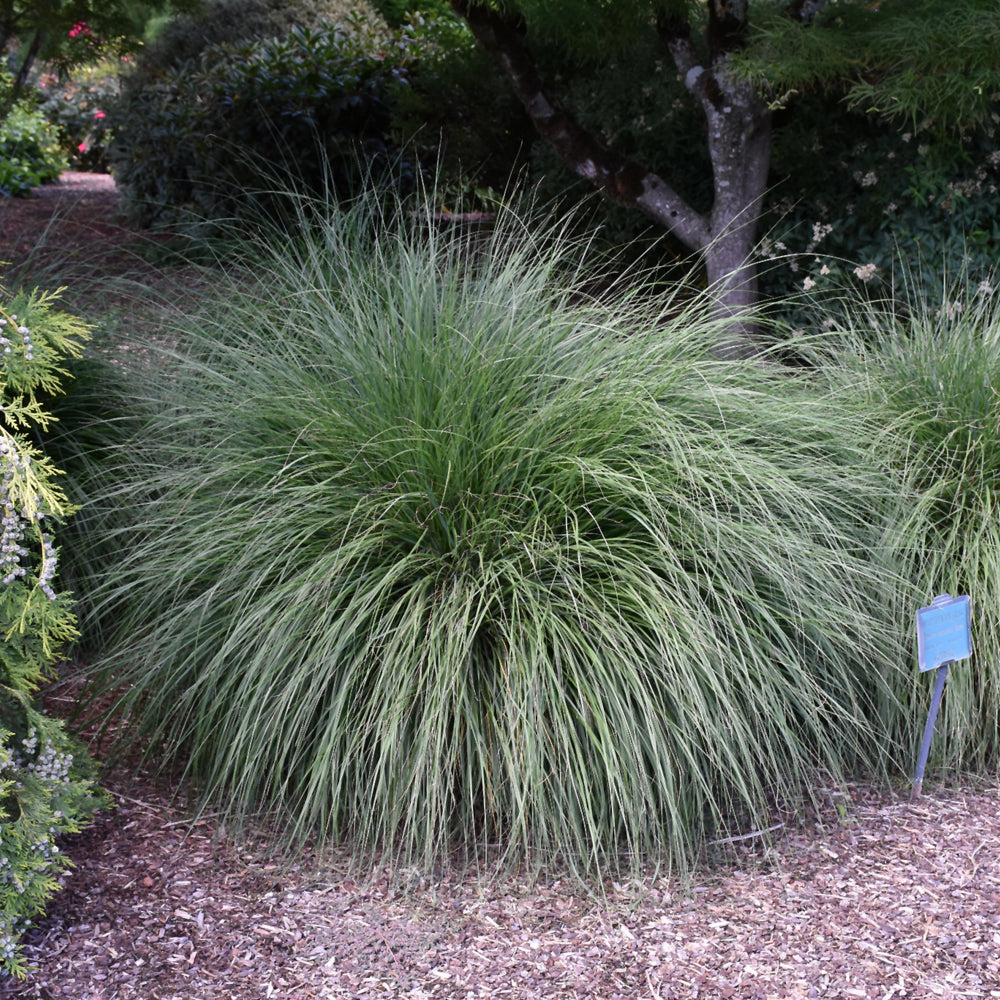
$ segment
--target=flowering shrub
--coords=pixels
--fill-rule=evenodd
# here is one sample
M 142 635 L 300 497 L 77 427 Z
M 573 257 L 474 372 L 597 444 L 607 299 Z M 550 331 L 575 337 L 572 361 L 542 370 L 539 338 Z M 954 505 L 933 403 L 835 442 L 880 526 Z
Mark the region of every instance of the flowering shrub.
M 78 831 L 103 801 L 93 783 L 88 758 L 58 721 L 46 717 L 33 703 L 32 695 L 58 658 L 64 645 L 76 635 L 73 604 L 69 594 L 56 592 L 55 580 L 58 554 L 52 529 L 73 510 L 55 480 L 58 470 L 29 440 L 27 432 L 47 426 L 51 419 L 38 397 L 59 391 L 61 358 L 78 354 L 87 330 L 82 323 L 53 309 L 53 296 L 35 292 L 8 297 L 0 312 L 0 627 L 0 974 L 25 975 L 18 941 L 32 918 L 44 909 L 45 902 L 58 886 L 57 875 L 67 866 L 55 841 L 60 834 Z
M 107 169 L 107 146 L 111 138 L 108 122 L 108 110 L 118 98 L 118 63 L 107 60 L 95 65 L 76 69 L 69 78 L 61 78 L 55 74 L 45 73 L 40 76 L 37 83 L 41 111 L 56 130 L 61 147 L 68 157 L 70 166 L 76 169 L 97 171 Z
M 810 97 L 776 135 L 775 161 L 783 175 L 775 181 L 775 199 L 764 225 L 771 230 L 761 249 L 767 262 L 764 289 L 779 297 L 797 288 L 816 296 L 851 285 L 866 296 L 891 293 L 915 282 L 908 292 L 935 308 L 943 306 L 941 274 L 964 275 L 974 283 L 987 279 L 1000 255 L 1000 231 L 995 208 L 1000 179 L 1000 102 L 990 122 L 959 134 L 946 133 L 932 120 L 900 130 L 856 112 L 836 108 L 825 113 L 823 132 L 816 130 L 816 98 Z M 907 270 L 904 282 L 899 280 L 902 266 Z

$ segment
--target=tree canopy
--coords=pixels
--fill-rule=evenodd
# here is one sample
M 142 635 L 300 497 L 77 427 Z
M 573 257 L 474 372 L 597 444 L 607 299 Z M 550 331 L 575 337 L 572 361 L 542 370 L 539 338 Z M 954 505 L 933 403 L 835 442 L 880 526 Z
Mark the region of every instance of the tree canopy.
M 0 0 L 0 50 L 5 50 L 14 42 L 19 48 L 15 73 L 15 91 L 22 87 L 35 60 L 41 58 L 55 61 L 67 67 L 89 61 L 99 52 L 126 52 L 141 41 L 144 30 L 151 16 L 164 10 L 181 11 L 196 9 L 202 0 Z
M 934 119 L 944 127 L 982 121 L 995 111 L 1000 93 L 1000 10 L 994 0 L 955 0 L 944 18 L 935 0 L 566 0 L 449 0 L 477 38 L 497 57 L 539 134 L 552 145 L 567 166 L 609 198 L 643 212 L 703 259 L 722 308 L 734 316 L 732 340 L 722 348 L 725 353 L 751 354 L 750 334 L 737 317 L 757 299 L 756 274 L 748 262 L 768 182 L 774 113 L 807 91 L 820 91 L 897 122 Z M 676 163 L 638 163 L 585 128 L 561 96 L 558 79 L 545 77 L 536 56 L 538 45 L 557 46 L 574 62 L 596 65 L 626 53 L 643 36 L 656 38 L 703 116 L 712 176 L 712 205 L 701 211 L 680 194 L 675 182 Z

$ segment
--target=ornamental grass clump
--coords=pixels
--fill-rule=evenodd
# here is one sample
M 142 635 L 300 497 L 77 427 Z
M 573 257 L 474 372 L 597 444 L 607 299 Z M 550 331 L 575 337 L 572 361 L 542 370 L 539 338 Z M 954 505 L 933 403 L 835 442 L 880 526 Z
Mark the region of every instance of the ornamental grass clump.
M 973 612 L 973 657 L 951 670 L 932 748 L 932 762 L 954 769 L 995 768 L 1000 759 L 1000 672 L 992 652 L 1000 647 L 1000 298 L 990 281 L 968 284 L 960 278 L 942 280 L 941 307 L 926 306 L 917 295 L 902 296 L 897 302 L 850 302 L 829 339 L 836 346 L 825 367 L 853 396 L 856 409 L 868 413 L 874 427 L 872 461 L 896 478 L 908 503 L 900 506 L 885 548 L 887 562 L 914 585 L 914 600 L 902 607 L 896 631 L 913 641 L 915 609 L 943 593 L 970 595 Z M 896 741 L 914 753 L 932 689 L 927 679 L 906 681 L 897 695 L 902 709 Z M 915 665 L 917 652 L 907 644 L 900 657 Z
M 164 364 L 140 364 L 130 373 L 149 413 L 101 502 L 118 497 L 118 558 L 108 570 L 102 606 L 119 624 L 117 643 L 100 665 L 103 681 L 124 691 L 118 707 L 168 760 L 179 761 L 231 823 L 275 809 L 293 842 L 317 835 L 355 846 L 359 858 L 387 857 L 427 867 L 458 846 L 478 860 L 561 859 L 589 874 L 654 860 L 683 865 L 711 828 L 761 819 L 774 804 L 794 802 L 815 772 L 884 764 L 875 722 L 886 709 L 894 666 L 873 600 L 884 583 L 868 557 L 882 482 L 856 461 L 865 443 L 806 383 L 757 365 L 719 362 L 709 351 L 719 338 L 709 302 L 656 299 L 635 279 L 630 293 L 607 287 L 596 300 L 577 246 L 555 232 L 505 217 L 491 233 L 466 232 L 363 203 L 347 211 L 305 210 L 298 235 L 250 246 L 212 309 L 189 316 Z
M 56 480 L 58 470 L 32 442 L 31 433 L 47 427 L 52 418 L 41 400 L 59 391 L 62 359 L 78 354 L 88 331 L 82 323 L 56 310 L 52 294 L 3 294 L 5 301 L 0 308 L 0 596 L 0 975 L 24 976 L 26 971 L 19 942 L 23 933 L 58 886 L 57 877 L 68 865 L 58 852 L 57 837 L 80 829 L 104 800 L 91 780 L 88 756 L 66 732 L 61 722 L 44 716 L 32 696 L 77 633 L 71 595 L 56 590 L 57 551 L 54 532 L 73 509 Z

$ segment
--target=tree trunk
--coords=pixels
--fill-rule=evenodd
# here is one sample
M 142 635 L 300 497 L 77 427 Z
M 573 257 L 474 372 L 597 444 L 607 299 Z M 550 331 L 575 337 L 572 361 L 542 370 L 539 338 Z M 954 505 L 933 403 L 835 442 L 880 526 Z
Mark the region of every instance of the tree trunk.
M 712 298 L 714 314 L 721 320 L 725 332 L 720 338 L 716 351 L 720 356 L 733 359 L 751 357 L 759 353 L 759 334 L 753 317 L 758 300 L 757 268 L 750 258 L 755 240 L 744 231 L 738 229 L 714 238 L 704 254 L 709 294 Z
M 711 214 L 712 240 L 704 252 L 709 288 L 717 297 L 717 308 L 722 316 L 729 317 L 731 333 L 724 353 L 731 356 L 746 356 L 757 340 L 751 313 L 758 301 L 757 267 L 752 257 L 757 238 L 757 226 L 767 188 L 771 146 L 771 119 L 767 105 L 744 83 L 731 85 L 723 73 L 725 101 L 707 113 L 715 198 Z
M 709 58 L 703 63 L 691 41 L 689 23 L 661 17 L 655 25 L 685 84 L 705 115 L 713 174 L 714 202 L 708 214 L 695 211 L 664 177 L 608 149 L 589 133 L 545 87 L 525 42 L 521 23 L 473 0 L 449 0 L 454 10 L 463 17 L 478 40 L 499 60 L 540 136 L 550 142 L 572 172 L 592 183 L 608 198 L 635 208 L 669 230 L 683 245 L 703 257 L 722 332 L 716 352 L 726 357 L 750 357 L 760 352 L 749 311 L 757 302 L 757 274 L 751 258 L 770 165 L 770 110 L 749 85 L 727 74 L 728 54 L 741 44 L 746 25 L 746 0 L 708 0 L 709 28 L 707 35 Z
M 13 90 L 13 100 L 16 101 L 21 95 L 27 83 L 28 77 L 40 50 L 43 39 L 43 29 L 37 29 L 14 81 Z
M 766 102 L 746 82 L 734 78 L 728 70 L 729 53 L 740 44 L 746 25 L 746 10 L 737 3 L 725 4 L 709 0 L 709 60 L 704 64 L 691 41 L 689 24 L 661 18 L 656 25 L 662 42 L 668 50 L 689 92 L 700 105 L 706 121 L 709 152 L 712 166 L 714 199 L 708 220 L 709 239 L 701 249 L 709 286 L 719 315 L 728 319 L 726 336 L 719 352 L 728 357 L 750 357 L 757 351 L 757 338 L 751 313 L 758 300 L 757 267 L 751 258 L 757 237 L 757 226 L 767 188 L 771 149 L 771 112 Z

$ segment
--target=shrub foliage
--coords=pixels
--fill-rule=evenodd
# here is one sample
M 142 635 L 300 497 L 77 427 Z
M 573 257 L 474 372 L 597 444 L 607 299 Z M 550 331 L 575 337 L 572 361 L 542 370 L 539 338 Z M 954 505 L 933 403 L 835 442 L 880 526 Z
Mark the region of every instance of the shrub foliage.
M 110 148 L 111 164 L 133 214 L 144 223 L 229 218 L 243 213 L 262 192 L 293 183 L 316 187 L 333 180 L 339 190 L 357 190 L 361 180 L 392 159 L 389 111 L 393 90 L 403 80 L 400 60 L 388 57 L 384 26 L 371 11 L 366 18 L 357 12 L 334 23 L 296 24 L 283 28 L 260 26 L 261 36 L 237 32 L 237 37 L 200 49 L 197 58 L 168 62 L 158 74 L 144 67 L 126 83 L 123 98 L 112 118 L 116 137 Z
M 59 137 L 42 112 L 33 107 L 30 101 L 23 101 L 14 106 L 0 124 L 0 196 L 28 196 L 33 187 L 55 180 L 68 164 L 60 145 Z

